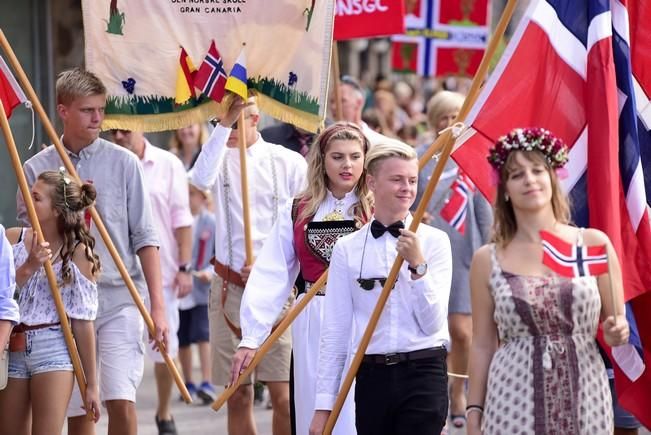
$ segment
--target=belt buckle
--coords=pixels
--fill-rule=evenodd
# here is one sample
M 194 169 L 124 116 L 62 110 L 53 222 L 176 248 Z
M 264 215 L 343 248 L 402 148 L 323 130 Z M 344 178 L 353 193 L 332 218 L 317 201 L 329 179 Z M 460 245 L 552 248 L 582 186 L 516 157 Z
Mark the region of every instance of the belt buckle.
M 400 355 L 397 353 L 390 353 L 392 354 L 388 354 L 384 355 L 384 363 L 386 366 L 395 365 L 399 363 L 400 361 Z

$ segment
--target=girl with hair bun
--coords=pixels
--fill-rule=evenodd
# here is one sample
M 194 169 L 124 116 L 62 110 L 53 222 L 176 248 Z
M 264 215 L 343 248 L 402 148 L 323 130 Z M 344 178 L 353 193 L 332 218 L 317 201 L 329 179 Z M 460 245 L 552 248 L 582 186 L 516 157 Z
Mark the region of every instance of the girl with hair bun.
M 57 278 L 60 294 L 74 334 L 87 384 L 85 401 L 90 408 L 96 422 L 99 418 L 99 395 L 96 374 L 94 321 L 98 306 L 98 295 L 95 281 L 100 271 L 99 257 L 94 253 L 95 241 L 86 228 L 83 217 L 83 211 L 94 203 L 96 196 L 95 188 L 89 183 L 80 184 L 61 171 L 46 171 L 39 175 L 31 190 L 36 213 L 46 241 L 39 244 L 34 230 L 27 228 L 9 228 L 6 236 L 12 244 L 16 271 L 16 287 L 21 323 L 14 328 L 11 339 L 7 389 L 0 391 L 0 433 L 19 434 L 32 434 L 61 433 L 74 383 L 72 363 L 68 352 L 43 265 L 46 260 L 50 260 Z

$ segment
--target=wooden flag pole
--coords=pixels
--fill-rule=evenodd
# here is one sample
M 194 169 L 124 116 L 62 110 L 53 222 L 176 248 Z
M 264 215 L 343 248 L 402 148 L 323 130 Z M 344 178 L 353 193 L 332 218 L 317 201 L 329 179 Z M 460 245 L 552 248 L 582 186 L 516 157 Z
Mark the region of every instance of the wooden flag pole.
M 254 370 L 275 343 L 318 292 L 326 284 L 328 272 L 326 270 L 305 295 L 291 308 L 283 319 L 259 348 L 247 368 L 239 376 L 236 382 L 228 387 L 212 404 L 212 409 L 218 411 L 227 401 L 233 394 L 241 384 L 241 380 L 252 374 Z
M 343 120 L 343 108 L 342 103 L 340 86 L 341 82 L 340 77 L 340 67 L 338 49 L 338 45 L 337 41 L 333 41 L 332 50 L 332 65 L 334 80 L 334 84 L 335 110 L 335 120 L 339 121 Z
M 454 122 L 460 121 L 464 121 L 477 98 L 483 83 L 486 77 L 490 63 L 512 17 L 518 0 L 508 0 L 501 17 L 489 42 L 486 50 L 476 73 L 471 84 L 468 94 Z M 441 148 L 444 145 L 440 135 L 422 156 L 419 161 L 419 166 L 421 170 Z
M 72 363 L 74 372 L 84 404 L 89 405 L 85 402 L 86 394 L 86 381 L 78 351 L 67 316 L 51 261 L 49 258 L 43 265 L 58 316 L 60 320 L 62 330 L 64 337 Z M 0 124 L 15 173 L 20 190 L 24 199 L 28 215 L 35 235 L 38 239 L 38 243 L 44 242 L 43 233 L 35 211 L 30 189 L 23 171 L 21 162 L 2 102 L 0 100 Z M 88 416 L 92 421 L 93 417 L 92 408 L 86 405 L 86 411 Z
M 387 278 L 387 280 L 369 320 L 368 324 L 340 390 L 324 430 L 324 435 L 331 435 L 333 429 L 355 377 L 390 293 L 396 280 L 404 259 L 398 255 Z M 421 199 L 410 226 L 410 231 L 415 232 L 420 222 L 438 181 L 449 158 L 456 139 L 452 129 L 448 129 L 439 136 L 432 146 L 421 158 L 419 166 L 429 161 L 437 150 L 434 145 L 441 147 L 441 155 Z M 457 119 L 461 122 L 465 119 L 470 109 L 474 104 L 478 96 L 480 87 L 486 74 L 491 59 L 503 34 L 516 6 L 517 0 L 509 0 L 495 32 L 492 36 L 477 73 L 474 78 L 470 91 L 463 104 Z
M 47 133 L 70 176 L 81 182 L 77 172 L 59 138 L 42 105 L 5 35 L 0 28 L 0 43 L 10 62 L 26 94 L 40 118 Z M 123 279 L 125 284 L 144 320 L 150 335 L 156 338 L 156 331 L 154 323 L 115 247 L 95 207 L 90 207 L 89 211 L 97 229 Z M 182 396 L 187 403 L 191 403 L 192 399 L 173 361 L 162 344 L 157 341 L 160 352 Z
M 246 260 L 245 258 L 246 265 L 253 265 L 253 246 L 251 232 L 251 225 L 250 210 L 249 195 L 246 156 L 247 147 L 246 138 L 246 127 L 245 122 L 246 118 L 243 110 L 240 114 L 238 121 L 238 135 L 240 163 L 241 184 L 242 196 L 243 216 L 244 230 L 245 248 Z

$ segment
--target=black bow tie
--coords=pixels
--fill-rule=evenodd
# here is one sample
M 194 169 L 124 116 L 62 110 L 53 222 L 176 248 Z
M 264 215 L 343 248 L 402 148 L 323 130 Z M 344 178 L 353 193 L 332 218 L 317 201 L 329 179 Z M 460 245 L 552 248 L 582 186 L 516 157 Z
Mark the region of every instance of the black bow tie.
M 378 221 L 374 219 L 371 225 L 371 232 L 374 238 L 378 238 L 382 236 L 385 232 L 389 232 L 392 236 L 396 237 L 396 238 L 400 236 L 400 230 L 404 228 L 404 222 L 400 221 L 395 222 L 387 227 Z

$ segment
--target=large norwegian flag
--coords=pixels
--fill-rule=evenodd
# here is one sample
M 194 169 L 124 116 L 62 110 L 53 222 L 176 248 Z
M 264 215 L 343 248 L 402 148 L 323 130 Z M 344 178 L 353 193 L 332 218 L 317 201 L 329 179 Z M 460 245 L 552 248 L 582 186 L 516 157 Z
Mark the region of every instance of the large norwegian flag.
M 569 177 L 562 182 L 572 198 L 575 222 L 579 225 L 599 228 L 608 234 L 617 252 L 622 265 L 627 313 L 631 327 L 631 341 L 641 352 L 647 366 L 651 365 L 651 275 L 651 230 L 648 207 L 651 190 L 651 109 L 649 105 L 651 86 L 651 39 L 641 25 L 651 23 L 651 7 L 644 1 L 606 0 L 533 0 L 494 72 L 486 84 L 466 121 L 470 127 L 459 139 L 453 158 L 487 197 L 493 198 L 492 169 L 486 161 L 488 149 L 500 137 L 516 127 L 544 127 L 560 137 L 571 147 L 568 168 Z M 647 426 L 651 428 L 651 369 L 646 370 L 634 383 L 615 365 L 616 387 L 620 403 Z M 640 32 L 630 32 L 639 24 Z M 635 35 L 632 47 L 629 34 Z

